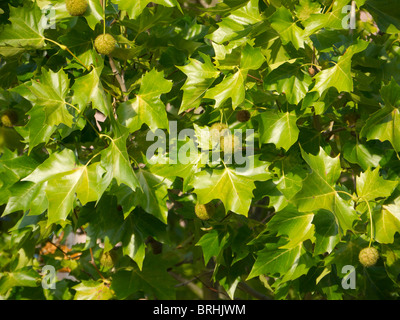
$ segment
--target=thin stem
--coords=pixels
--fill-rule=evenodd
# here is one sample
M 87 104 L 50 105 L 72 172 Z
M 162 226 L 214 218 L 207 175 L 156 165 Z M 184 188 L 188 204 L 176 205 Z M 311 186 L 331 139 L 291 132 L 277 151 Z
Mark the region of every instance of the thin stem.
M 107 33 L 106 32 L 106 15 L 105 11 L 106 13 L 107 0 L 103 0 L 103 34 Z
M 331 4 L 325 12 L 326 13 L 330 11 L 333 6 L 333 5 L 335 1 L 336 0 L 333 0 Z
M 82 112 L 76 107 L 70 103 L 69 103 L 65 101 L 65 103 L 73 108 L 77 111 L 79 116 L 82 115 L 86 120 L 98 136 L 101 138 L 101 134 L 100 133 L 94 126 L 84 113 Z
M 61 48 L 63 50 L 65 50 L 71 54 L 81 65 L 85 67 L 87 71 L 90 71 L 90 68 L 85 65 L 77 56 L 73 53 L 72 52 L 68 47 L 53 40 L 48 38 L 46 38 L 44 39 L 55 44 Z
M 113 139 L 109 136 L 105 134 L 99 134 L 100 139 L 101 137 L 105 137 L 109 139 L 111 141 L 113 141 Z
M 123 100 L 126 101 L 129 99 L 129 96 L 126 94 L 127 90 L 124 77 L 122 76 L 121 75 L 118 70 L 112 57 L 109 57 L 109 61 L 111 69 L 112 69 L 113 73 L 117 80 L 120 86 L 123 96 Z
M 369 247 L 371 247 L 371 243 L 372 245 L 374 231 L 373 230 L 373 224 L 372 213 L 369 203 L 370 202 L 364 199 L 361 199 L 366 202 L 368 209 L 369 213 L 370 225 L 370 236 Z
M 353 195 L 345 191 L 338 190 L 334 190 L 338 193 L 342 193 L 347 195 L 354 201 L 355 201 L 359 198 L 353 196 Z
M 105 278 L 97 267 L 96 263 L 95 262 L 93 253 L 92 248 L 89 248 L 91 257 L 91 261 L 90 262 L 94 267 L 96 271 L 99 275 L 103 281 L 107 281 L 107 279 Z
M 256 80 L 262 83 L 263 81 L 263 80 L 249 74 L 247 74 L 247 76 Z
M 95 155 L 90 158 L 92 159 L 88 159 L 90 160 L 85 164 L 85 167 L 87 167 L 93 159 L 97 157 L 102 151 L 99 152 L 95 154 Z

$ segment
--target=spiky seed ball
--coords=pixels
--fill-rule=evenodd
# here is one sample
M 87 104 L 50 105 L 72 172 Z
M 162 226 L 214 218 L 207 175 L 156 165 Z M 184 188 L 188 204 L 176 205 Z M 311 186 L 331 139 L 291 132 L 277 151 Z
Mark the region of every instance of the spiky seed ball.
M 249 111 L 247 110 L 241 110 L 237 112 L 236 117 L 239 122 L 247 122 L 250 118 L 251 116 Z
M 67 10 L 71 16 L 80 16 L 84 14 L 86 12 L 88 4 L 86 0 L 66 0 L 66 6 Z
M 18 114 L 13 110 L 9 109 L 9 110 L 4 111 L 1 116 L 1 122 L 4 126 L 9 127 L 13 127 L 18 121 Z
M 219 143 L 222 136 L 229 135 L 230 133 L 227 125 L 223 123 L 215 123 L 211 126 L 210 131 L 210 135 L 212 142 L 213 147 L 216 143 Z
M 110 34 L 100 34 L 95 40 L 94 44 L 96 49 L 100 54 L 109 55 L 115 49 L 116 41 L 112 35 Z
M 362 249 L 359 254 L 359 260 L 362 265 L 366 267 L 370 267 L 375 265 L 379 258 L 379 253 L 376 248 L 371 247 L 367 247 L 363 249 Z
M 231 134 L 231 135 L 221 137 L 220 147 L 223 152 L 230 154 L 235 153 L 240 150 L 241 145 L 239 137 Z
M 215 213 L 215 207 L 210 203 L 206 204 L 196 204 L 195 207 L 195 213 L 198 218 L 205 221 L 205 220 L 209 220 Z

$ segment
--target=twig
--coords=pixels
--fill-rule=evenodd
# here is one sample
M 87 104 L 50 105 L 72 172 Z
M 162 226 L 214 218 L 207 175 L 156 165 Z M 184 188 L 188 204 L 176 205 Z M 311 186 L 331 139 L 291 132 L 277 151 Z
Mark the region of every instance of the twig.
M 245 283 L 243 282 L 239 282 L 238 287 L 241 290 L 249 294 L 255 298 L 261 300 L 272 300 L 272 298 L 265 295 L 259 292 Z
M 193 281 L 198 279 L 196 279 L 188 280 L 175 273 L 171 271 L 169 271 L 167 272 L 181 284 L 177 286 L 183 285 L 186 286 L 197 296 L 201 299 L 203 299 L 203 292 L 201 288 L 192 282 Z
M 94 259 L 92 248 L 89 248 L 91 257 L 91 261 L 90 262 L 94 267 L 97 272 L 103 281 L 106 281 L 106 278 L 105 278 L 97 267 Z
M 119 84 L 123 94 L 123 100 L 126 101 L 130 98 L 128 96 L 126 93 L 127 91 L 125 81 L 123 75 L 121 77 L 121 75 L 118 70 L 112 57 L 109 57 L 109 61 L 111 69 L 112 69 L 113 73 L 117 80 Z
M 247 74 L 247 76 L 256 80 L 262 83 L 263 83 L 263 80 L 249 74 Z

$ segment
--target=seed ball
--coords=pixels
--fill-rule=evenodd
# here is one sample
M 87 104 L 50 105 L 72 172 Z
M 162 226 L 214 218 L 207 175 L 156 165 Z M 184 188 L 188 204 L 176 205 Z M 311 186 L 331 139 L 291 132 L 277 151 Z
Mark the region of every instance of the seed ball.
M 210 203 L 206 204 L 196 204 L 195 207 L 195 213 L 198 218 L 204 221 L 209 220 L 215 213 L 215 207 Z
M 13 127 L 18 121 L 18 114 L 13 110 L 10 109 L 3 112 L 0 119 L 2 124 L 6 127 Z
M 86 12 L 88 4 L 86 0 L 66 0 L 66 6 L 67 10 L 71 16 L 80 16 L 84 14 Z
M 223 123 L 216 123 L 212 125 L 210 129 L 210 135 L 212 142 L 213 147 L 215 144 L 220 143 L 221 137 L 226 136 L 224 135 L 229 135 L 230 133 L 227 125 Z
M 235 153 L 240 150 L 241 146 L 240 140 L 238 136 L 234 135 L 230 134 L 232 135 L 221 137 L 220 148 L 221 146 L 221 151 L 222 151 L 229 154 Z
M 115 48 L 116 42 L 116 41 L 112 35 L 108 34 L 100 34 L 95 40 L 94 44 L 97 51 L 101 54 L 108 55 L 112 53 Z
M 362 249 L 359 254 L 359 260 L 361 264 L 365 267 L 369 267 L 374 266 L 377 262 L 379 258 L 379 253 L 376 248 L 371 247 L 367 247 L 367 248 Z
M 249 111 L 247 110 L 240 110 L 236 115 L 237 120 L 240 122 L 247 122 L 250 118 L 251 116 Z
M 315 70 L 313 66 L 309 67 L 308 71 L 309 75 L 313 77 L 315 74 Z

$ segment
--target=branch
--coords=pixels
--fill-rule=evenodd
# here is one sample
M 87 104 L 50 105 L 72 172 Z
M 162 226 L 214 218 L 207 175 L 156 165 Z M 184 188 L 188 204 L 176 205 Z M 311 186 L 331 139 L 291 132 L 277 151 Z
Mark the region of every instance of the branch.
M 193 281 L 197 279 L 188 280 L 175 273 L 171 271 L 168 271 L 168 273 L 178 281 L 180 282 L 180 285 L 177 286 L 186 286 L 197 296 L 201 299 L 203 299 L 203 290 L 198 286 L 191 281 Z
M 109 62 L 114 75 L 116 78 L 120 86 L 121 90 L 123 94 L 123 100 L 126 101 L 129 99 L 127 93 L 126 95 L 127 90 L 126 88 L 124 76 L 120 74 L 118 70 L 112 57 L 109 57 Z
M 238 287 L 238 288 L 256 298 L 256 299 L 263 300 L 271 300 L 273 299 L 259 292 L 245 283 L 243 282 L 239 282 Z

